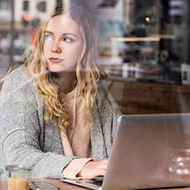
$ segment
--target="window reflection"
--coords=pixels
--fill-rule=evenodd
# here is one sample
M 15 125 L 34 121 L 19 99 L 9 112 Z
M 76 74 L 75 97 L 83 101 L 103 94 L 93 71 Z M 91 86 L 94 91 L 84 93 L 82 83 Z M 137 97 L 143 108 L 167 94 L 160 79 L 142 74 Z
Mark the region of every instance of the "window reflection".
M 97 20 L 97 26 L 99 30 L 98 58 L 98 62 L 102 68 L 108 73 L 108 79 L 111 81 L 148 82 L 165 83 L 170 84 L 185 85 L 190 84 L 190 57 L 189 53 L 190 41 L 190 31 L 189 27 L 190 17 L 190 4 L 188 0 L 145 0 L 116 0 L 112 1 L 108 0 L 87 1 L 81 0 L 79 1 L 71 0 L 77 4 L 82 4 L 90 8 Z M 23 63 L 24 57 L 29 54 L 33 47 L 33 42 L 35 38 L 35 32 L 38 25 L 46 20 L 52 12 L 56 5 L 71 2 L 68 0 L 58 0 L 56 1 L 48 0 L 28 1 L 14 0 L 14 6 L 15 14 L 12 16 L 11 6 L 12 0 L 1 0 L 0 3 L 0 67 L 0 77 L 6 72 L 10 64 L 19 63 Z M 14 18 L 14 35 L 11 28 L 12 17 Z M 13 50 L 13 63 L 10 60 L 11 50 Z M 23 15 L 28 15 L 28 19 L 23 21 Z M 14 41 L 12 48 L 11 39 Z M 183 96 L 179 95 L 182 100 Z M 163 97 L 159 97 L 158 101 Z

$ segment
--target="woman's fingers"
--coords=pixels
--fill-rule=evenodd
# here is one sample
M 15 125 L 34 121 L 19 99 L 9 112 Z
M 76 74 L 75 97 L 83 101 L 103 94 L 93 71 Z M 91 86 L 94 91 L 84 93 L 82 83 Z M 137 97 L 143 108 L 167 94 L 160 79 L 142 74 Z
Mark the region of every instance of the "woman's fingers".
M 109 159 L 103 159 L 105 160 L 91 161 L 87 162 L 79 173 L 78 176 L 83 178 L 86 179 L 92 179 L 98 176 L 104 176 L 107 168 L 108 160 Z

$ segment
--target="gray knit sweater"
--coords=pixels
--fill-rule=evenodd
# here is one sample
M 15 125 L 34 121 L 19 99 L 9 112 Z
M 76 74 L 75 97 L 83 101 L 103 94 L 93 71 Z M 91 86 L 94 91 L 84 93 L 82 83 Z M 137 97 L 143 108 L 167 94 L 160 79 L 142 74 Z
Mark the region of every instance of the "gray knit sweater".
M 24 65 L 11 72 L 3 84 L 0 94 L 0 167 L 4 169 L 6 165 L 17 164 L 32 166 L 32 178 L 51 177 L 61 177 L 63 168 L 67 166 L 70 161 L 76 157 L 64 156 L 64 151 L 63 153 L 59 132 L 53 123 L 45 126 L 43 120 L 43 107 L 39 95 L 33 86 L 33 78 L 27 74 Z M 93 119 L 93 121 L 90 127 L 91 142 L 94 159 L 101 159 L 109 157 L 114 137 L 118 127 L 117 118 L 121 115 L 117 105 L 109 93 L 108 94 L 101 84 L 99 90 L 99 91 L 103 98 L 103 100 L 99 108 L 96 100 L 91 111 Z

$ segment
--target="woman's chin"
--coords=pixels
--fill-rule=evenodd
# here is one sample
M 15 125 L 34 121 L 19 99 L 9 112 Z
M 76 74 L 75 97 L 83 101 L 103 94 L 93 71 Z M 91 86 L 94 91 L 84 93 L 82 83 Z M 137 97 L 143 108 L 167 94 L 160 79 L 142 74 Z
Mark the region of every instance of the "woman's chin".
M 49 67 L 48 70 L 51 72 L 56 73 L 65 72 L 65 69 L 62 69 L 53 67 Z

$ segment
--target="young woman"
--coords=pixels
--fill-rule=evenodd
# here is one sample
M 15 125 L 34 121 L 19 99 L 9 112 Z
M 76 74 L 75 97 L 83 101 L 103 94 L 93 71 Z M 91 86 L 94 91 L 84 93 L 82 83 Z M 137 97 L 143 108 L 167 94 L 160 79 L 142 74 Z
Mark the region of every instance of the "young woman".
M 36 37 L 35 49 L 32 54 L 23 65 L 15 69 L 7 75 L 3 83 L 0 95 L 0 167 L 4 167 L 5 165 L 20 164 L 28 166 L 32 166 L 32 177 L 54 177 L 81 178 L 90 179 L 100 175 L 104 175 L 117 127 L 117 119 L 120 114 L 118 107 L 111 96 L 105 89 L 101 81 L 105 76 L 98 68 L 95 61 L 96 55 L 96 34 L 93 21 L 87 11 L 78 6 L 70 5 L 69 9 L 65 11 L 61 8 L 57 8 L 54 15 L 50 19 L 45 26 L 40 27 Z

